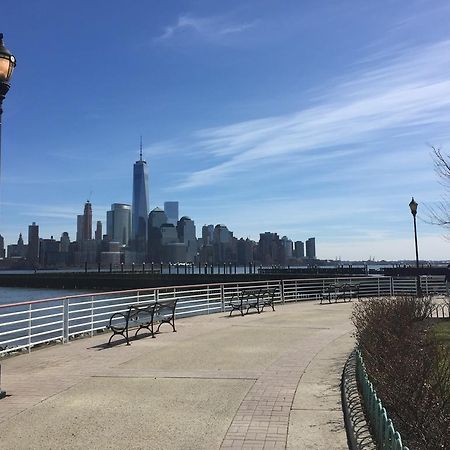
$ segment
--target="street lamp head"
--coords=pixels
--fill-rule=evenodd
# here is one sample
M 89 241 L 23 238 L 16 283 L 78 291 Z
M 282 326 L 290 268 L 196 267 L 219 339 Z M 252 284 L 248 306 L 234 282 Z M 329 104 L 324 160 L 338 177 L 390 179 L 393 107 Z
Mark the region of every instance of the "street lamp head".
M 410 203 L 409 204 L 410 209 L 413 216 L 415 217 L 417 213 L 417 209 L 418 203 L 415 201 L 413 197 Z
M 3 41 L 3 33 L 0 33 L 0 82 L 4 83 L 8 83 L 11 78 L 14 69 L 16 65 L 16 60 L 9 50 L 4 46 Z

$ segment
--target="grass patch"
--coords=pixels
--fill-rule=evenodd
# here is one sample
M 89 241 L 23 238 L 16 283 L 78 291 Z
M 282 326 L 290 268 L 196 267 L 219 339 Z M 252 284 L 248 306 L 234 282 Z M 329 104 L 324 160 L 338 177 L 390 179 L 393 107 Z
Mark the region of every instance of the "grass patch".
M 439 344 L 444 345 L 448 348 L 450 348 L 450 321 L 448 320 L 440 320 L 437 324 L 433 326 L 432 331 L 434 336 Z

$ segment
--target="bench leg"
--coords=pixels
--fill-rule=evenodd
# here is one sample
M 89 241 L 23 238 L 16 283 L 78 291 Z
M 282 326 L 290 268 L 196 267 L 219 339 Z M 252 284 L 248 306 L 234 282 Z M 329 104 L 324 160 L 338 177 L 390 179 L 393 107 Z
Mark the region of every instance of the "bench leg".
M 112 338 L 117 334 L 115 333 L 113 333 L 110 337 L 108 341 L 108 345 L 112 344 L 111 343 Z

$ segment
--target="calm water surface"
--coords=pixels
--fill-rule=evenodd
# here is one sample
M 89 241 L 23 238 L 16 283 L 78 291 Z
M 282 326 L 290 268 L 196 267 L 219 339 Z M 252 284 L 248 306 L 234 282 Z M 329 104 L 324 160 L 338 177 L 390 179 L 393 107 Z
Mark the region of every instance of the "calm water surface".
M 52 298 L 90 293 L 94 291 L 77 290 L 73 290 L 34 288 L 0 287 L 0 305 L 5 304 L 21 302 L 35 300 Z

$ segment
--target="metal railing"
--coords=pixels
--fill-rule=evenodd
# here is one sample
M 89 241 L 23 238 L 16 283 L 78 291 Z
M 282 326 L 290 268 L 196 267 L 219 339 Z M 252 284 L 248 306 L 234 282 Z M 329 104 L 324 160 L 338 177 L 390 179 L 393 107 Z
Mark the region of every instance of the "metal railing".
M 356 373 L 357 381 L 360 387 L 361 392 L 366 413 L 368 417 L 370 426 L 378 448 L 385 450 L 408 450 L 408 447 L 404 446 L 402 442 L 401 436 L 395 429 L 393 424 L 381 402 L 373 386 L 368 377 L 360 351 L 356 350 Z
M 33 346 L 51 342 L 67 342 L 72 338 L 82 335 L 92 335 L 97 332 L 105 330 L 113 313 L 125 311 L 132 304 L 150 302 L 160 299 L 177 299 L 176 317 L 180 318 L 195 315 L 229 311 L 230 298 L 242 288 L 278 288 L 275 302 L 293 302 L 320 299 L 327 286 L 338 282 L 347 283 L 351 281 L 360 285 L 359 293 L 361 297 L 389 295 L 400 292 L 400 288 L 406 287 L 408 291 L 415 285 L 415 278 L 392 279 L 391 277 L 374 276 L 353 278 L 348 277 L 277 280 L 223 283 L 200 285 L 165 287 L 79 295 L 0 305 L 0 356 L 23 349 L 30 351 Z

